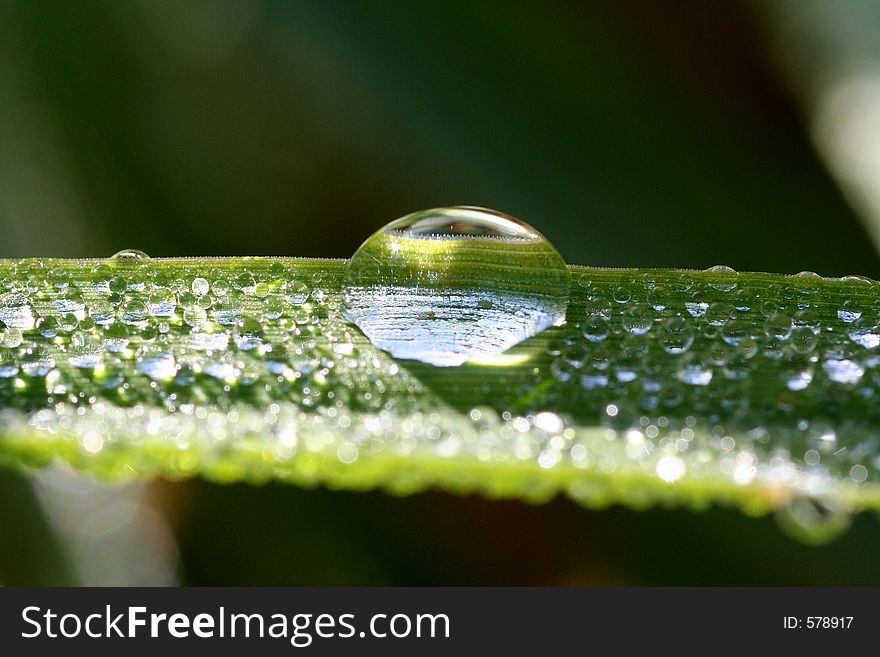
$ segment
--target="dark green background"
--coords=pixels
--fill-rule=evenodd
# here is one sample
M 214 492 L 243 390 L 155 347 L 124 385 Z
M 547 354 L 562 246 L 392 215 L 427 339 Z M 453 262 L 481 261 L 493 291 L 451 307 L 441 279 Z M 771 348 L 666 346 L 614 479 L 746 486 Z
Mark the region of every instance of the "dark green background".
M 304 2 L 58 2 L 0 2 L 0 256 L 104 256 L 129 246 L 160 256 L 258 254 L 348 257 L 368 234 L 393 218 L 429 206 L 463 204 L 491 206 L 527 220 L 552 239 L 568 262 L 589 265 L 703 267 L 721 263 L 740 269 L 880 277 L 876 250 L 811 148 L 803 123 L 768 57 L 753 7 L 733 2 Z M 880 522 L 862 516 L 843 539 L 825 548 L 805 547 L 782 535 L 772 519 L 751 520 L 733 511 L 586 511 L 563 499 L 541 507 L 429 493 L 406 498 L 282 487 L 217 486 L 198 481 L 154 484 L 149 499 L 170 519 L 179 545 L 182 583 L 208 584 L 880 584 Z M 21 584 L 72 581 L 63 546 L 53 539 L 23 478 L 0 473 L 0 583 Z

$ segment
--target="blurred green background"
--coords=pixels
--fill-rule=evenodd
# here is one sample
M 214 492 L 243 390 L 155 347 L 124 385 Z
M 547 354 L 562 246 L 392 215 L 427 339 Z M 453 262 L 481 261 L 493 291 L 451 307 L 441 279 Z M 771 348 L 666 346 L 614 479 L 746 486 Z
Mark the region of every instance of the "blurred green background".
M 798 81 L 776 59 L 789 45 L 770 25 L 765 4 L 687 1 L 543 2 L 254 1 L 0 2 L 0 256 L 107 256 L 127 246 L 158 256 L 249 254 L 348 257 L 374 229 L 410 211 L 440 205 L 469 204 L 493 207 L 527 220 L 552 239 L 568 262 L 593 265 L 703 268 L 720 262 L 738 269 L 880 277 L 879 253 L 810 141 L 807 112 L 791 91 Z M 587 511 L 564 499 L 540 506 L 427 493 L 407 498 L 283 487 L 217 486 L 200 481 L 109 489 L 55 470 L 30 478 L 0 471 L 0 582 L 7 584 L 596 584 L 880 584 L 880 521 L 863 515 L 841 540 L 822 548 L 804 546 L 782 535 L 772 518 L 753 520 L 733 511 Z

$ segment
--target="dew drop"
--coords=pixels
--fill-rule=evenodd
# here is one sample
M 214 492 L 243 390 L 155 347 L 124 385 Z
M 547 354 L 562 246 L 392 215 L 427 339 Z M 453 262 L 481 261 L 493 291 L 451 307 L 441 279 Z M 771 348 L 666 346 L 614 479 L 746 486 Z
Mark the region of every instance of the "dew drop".
M 697 359 L 688 359 L 689 354 L 683 357 L 687 360 L 681 363 L 678 372 L 678 379 L 685 384 L 696 386 L 706 386 L 712 381 L 713 375 L 713 370 L 707 367 Z
M 823 368 L 831 381 L 843 384 L 854 384 L 859 382 L 864 374 L 865 370 L 863 366 L 858 363 L 848 359 L 828 359 L 823 362 Z
M 632 306 L 625 311 L 623 317 L 623 324 L 625 329 L 630 333 L 634 335 L 641 335 L 647 333 L 650 329 L 653 323 L 654 315 L 650 306 L 638 304 Z
M 854 301 L 848 300 L 843 303 L 841 308 L 838 309 L 837 314 L 840 320 L 846 323 L 851 323 L 862 317 L 862 308 Z
M 787 340 L 791 337 L 793 329 L 791 318 L 784 314 L 777 313 L 770 316 L 765 322 L 765 332 L 767 337 L 781 341 Z
M 454 207 L 421 211 L 396 220 L 369 238 L 350 259 L 344 295 L 344 317 L 359 327 L 376 346 L 400 358 L 416 359 L 437 366 L 458 366 L 471 357 L 498 354 L 549 327 L 563 323 L 569 297 L 569 276 L 564 261 L 552 245 L 532 227 L 495 211 L 469 207 Z
M 287 293 L 289 296 L 290 303 L 295 306 L 302 306 L 308 299 L 310 291 L 308 286 L 301 281 L 291 281 L 287 287 Z
M 694 331 L 690 323 L 686 319 L 679 317 L 672 317 L 666 319 L 660 326 L 658 331 L 660 344 L 667 353 L 675 355 L 686 352 L 692 345 L 694 341 Z
M 163 289 L 157 289 L 150 295 L 147 307 L 150 314 L 157 317 L 167 317 L 171 316 L 175 313 L 177 300 L 175 295 L 169 290 Z
M 32 377 L 45 377 L 55 366 L 55 361 L 46 347 L 38 345 L 29 347 L 21 357 L 21 369 L 23 374 Z
M 709 304 L 706 302 L 693 301 L 684 303 L 688 312 L 692 317 L 697 318 L 704 316 L 709 308 Z
M 802 354 L 807 354 L 813 352 L 816 348 L 819 341 L 819 337 L 815 329 L 810 326 L 799 326 L 793 329 L 790 340 L 791 348 L 795 351 Z
M 874 349 L 880 346 L 880 327 L 876 323 L 865 318 L 860 318 L 851 324 L 848 334 L 849 338 L 854 342 L 868 349 Z
M 99 340 L 94 336 L 88 333 L 83 332 L 75 333 L 71 336 L 71 342 L 68 350 L 69 354 L 69 362 L 75 367 L 82 369 L 93 369 L 99 365 L 103 358 L 104 349 Z
M 136 262 L 148 260 L 149 256 L 143 251 L 135 249 L 124 249 L 112 255 L 111 259 L 115 261 L 132 262 Z
M 0 350 L 0 378 L 9 378 L 13 377 L 18 373 L 19 369 L 17 361 L 14 355 L 10 352 L 6 350 Z
M 192 292 L 198 297 L 204 296 L 208 293 L 210 289 L 210 285 L 208 281 L 204 278 L 198 277 L 193 280 L 191 286 Z
M 47 339 L 51 339 L 57 336 L 58 330 L 58 320 L 53 316 L 46 317 L 43 317 L 37 320 L 36 325 L 36 329 L 40 335 Z
M 176 361 L 173 355 L 169 352 L 149 347 L 140 350 L 137 357 L 137 370 L 154 380 L 170 380 L 175 376 L 177 369 Z
M 734 290 L 737 286 L 737 272 L 733 268 L 723 265 L 716 265 L 705 270 L 710 276 L 707 282 L 709 286 L 717 290 L 726 292 Z
M 0 294 L 0 321 L 9 328 L 25 330 L 31 330 L 34 326 L 35 320 L 32 308 L 27 297 L 22 294 L 14 292 Z

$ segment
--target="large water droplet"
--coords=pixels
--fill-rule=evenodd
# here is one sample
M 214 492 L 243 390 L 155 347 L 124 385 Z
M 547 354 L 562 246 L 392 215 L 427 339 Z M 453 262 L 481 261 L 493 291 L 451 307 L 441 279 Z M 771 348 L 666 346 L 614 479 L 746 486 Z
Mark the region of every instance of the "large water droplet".
M 563 323 L 569 296 L 569 278 L 566 265 L 554 247 L 533 228 L 515 219 L 490 210 L 467 207 L 454 207 L 421 211 L 392 222 L 368 239 L 350 259 L 344 297 L 346 318 L 358 326 L 376 346 L 400 358 L 414 359 L 439 366 L 458 366 L 470 358 L 498 354 L 549 327 Z

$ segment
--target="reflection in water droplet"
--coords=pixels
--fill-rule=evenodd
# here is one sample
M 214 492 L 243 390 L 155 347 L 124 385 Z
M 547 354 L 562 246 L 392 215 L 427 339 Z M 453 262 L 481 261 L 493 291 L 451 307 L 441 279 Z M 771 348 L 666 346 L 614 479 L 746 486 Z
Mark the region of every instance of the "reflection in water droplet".
M 564 261 L 550 243 L 530 226 L 499 213 L 479 208 L 456 207 L 421 211 L 392 222 L 367 240 L 350 259 L 344 297 L 344 316 L 359 327 L 376 346 L 400 358 L 414 359 L 439 366 L 457 366 L 470 358 L 498 354 L 549 327 L 563 323 L 569 295 L 569 277 Z

